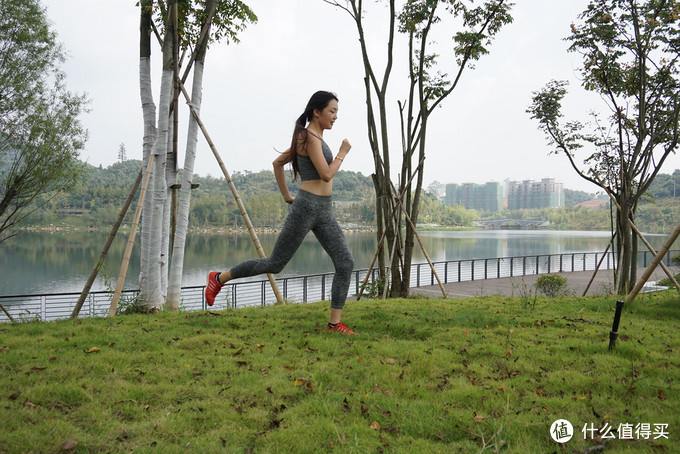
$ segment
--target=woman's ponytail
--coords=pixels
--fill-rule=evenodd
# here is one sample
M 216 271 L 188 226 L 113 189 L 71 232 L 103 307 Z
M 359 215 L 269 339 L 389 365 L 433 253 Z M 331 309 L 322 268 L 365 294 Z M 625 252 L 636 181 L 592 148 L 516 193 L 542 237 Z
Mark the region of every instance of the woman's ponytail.
M 290 154 L 293 171 L 293 181 L 296 181 L 299 172 L 297 158 L 297 152 L 298 148 L 303 148 L 307 139 L 307 133 L 306 126 L 308 119 L 308 112 L 305 111 L 296 121 L 292 138 L 290 150 Z
M 325 91 L 317 91 L 310 99 L 302 115 L 296 120 L 290 148 L 290 154 L 293 171 L 293 180 L 295 181 L 299 172 L 297 160 L 297 149 L 304 149 L 307 139 L 307 132 L 306 127 L 308 122 L 312 120 L 315 110 L 322 111 L 327 107 L 328 103 L 332 100 L 339 101 L 335 94 Z

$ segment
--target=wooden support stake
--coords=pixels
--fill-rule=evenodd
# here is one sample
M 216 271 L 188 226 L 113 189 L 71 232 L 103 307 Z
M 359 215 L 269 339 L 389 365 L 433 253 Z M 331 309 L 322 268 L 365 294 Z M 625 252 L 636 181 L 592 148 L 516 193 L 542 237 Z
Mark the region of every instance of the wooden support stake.
M 101 251 L 99 257 L 92 270 L 70 317 L 75 319 L 78 315 L 103 263 L 110 247 L 131 204 L 135 194 L 139 187 L 142 177 L 142 172 L 140 168 L 140 171 L 119 214 Z
M 680 223 L 675 229 L 662 248 L 660 249 L 655 257 L 638 282 L 628 295 L 624 303 L 629 303 L 634 300 L 637 295 L 649 278 L 657 266 L 663 259 L 663 258 L 680 234 Z
M 209 135 L 205 126 L 195 108 L 191 103 L 191 99 L 183 84 L 180 82 L 179 86 L 190 108 L 191 112 L 198 124 L 216 159 L 222 171 L 234 197 L 241 214 L 247 227 L 258 254 L 262 258 L 266 258 L 265 254 L 240 197 L 226 167 L 219 154 L 215 145 Z M 284 299 L 279 290 L 274 277 L 270 272 L 267 276 L 278 303 L 285 303 Z
M 603 255 L 599 262 L 597 264 L 593 274 L 591 278 L 582 295 L 583 298 L 587 293 L 597 274 L 601 265 L 606 257 L 610 247 L 611 247 L 612 242 L 616 235 L 616 231 L 612 239 L 605 250 Z
M 656 255 L 657 253 L 651 245 L 645 238 L 641 232 L 638 229 L 632 220 L 629 217 L 627 220 L 629 224 L 634 231 L 637 235 L 642 241 L 652 254 Z M 670 280 L 676 288 L 677 291 L 680 292 L 680 287 L 677 282 L 673 274 L 665 265 L 662 260 L 661 262 L 658 262 Z M 600 182 L 600 186 L 603 187 L 611 199 L 615 204 L 620 213 L 621 212 L 621 208 L 616 199 L 606 187 Z
M 13 317 L 11 315 L 1 303 L 0 304 L 0 309 L 6 314 L 10 321 L 14 322 L 15 321 Z
M 359 290 L 359 294 L 357 296 L 357 300 L 360 300 L 366 286 L 371 273 L 373 269 L 379 253 L 382 248 L 382 243 L 386 234 L 386 230 L 383 230 L 381 237 L 378 243 L 378 247 L 369 266 L 368 270 Z
M 447 294 L 430 258 L 422 242 L 420 237 L 417 232 L 415 226 L 412 221 L 405 209 L 404 214 L 410 225 L 425 257 L 432 271 L 438 282 L 439 286 L 444 298 L 447 298 Z M 397 202 L 401 207 L 403 202 L 402 200 L 403 194 L 402 197 L 397 198 Z M 392 182 L 390 182 L 392 188 L 396 196 L 397 191 Z
M 108 312 L 109 317 L 115 316 L 122 289 L 124 283 L 137 230 L 142 211 L 143 206 L 151 174 L 153 171 L 153 166 L 155 157 L 154 153 L 150 153 L 144 177 L 136 210 L 134 216 L 129 237 L 124 254 L 116 287 Z

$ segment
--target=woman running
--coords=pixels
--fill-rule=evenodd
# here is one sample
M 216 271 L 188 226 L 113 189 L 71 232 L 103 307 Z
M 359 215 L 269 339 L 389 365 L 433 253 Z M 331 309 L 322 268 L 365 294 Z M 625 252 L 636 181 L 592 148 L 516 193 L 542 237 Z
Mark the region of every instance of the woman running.
M 324 131 L 331 129 L 337 118 L 338 100 L 334 93 L 319 91 L 312 95 L 302 115 L 297 119 L 290 147 L 273 162 L 275 178 L 284 200 L 292 205 L 270 257 L 247 260 L 224 272 L 209 272 L 205 294 L 208 304 L 212 307 L 216 296 L 224 284 L 233 279 L 268 273 L 276 274 L 282 271 L 302 242 L 307 233 L 311 230 L 330 257 L 335 267 L 335 275 L 332 284 L 330 318 L 326 329 L 346 334 L 356 334 L 341 322 L 341 315 L 349 288 L 354 262 L 343 233 L 332 213 L 332 181 L 352 146 L 345 138 L 335 158 L 323 138 Z M 285 178 L 284 165 L 292 162 L 294 181 L 299 174 L 301 182 L 297 196 L 291 197 Z

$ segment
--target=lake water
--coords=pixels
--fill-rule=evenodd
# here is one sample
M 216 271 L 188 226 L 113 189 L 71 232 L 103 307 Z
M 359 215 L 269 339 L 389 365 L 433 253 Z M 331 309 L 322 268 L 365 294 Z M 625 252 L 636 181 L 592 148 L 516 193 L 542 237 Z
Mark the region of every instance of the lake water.
M 22 232 L 19 236 L 0 244 L 0 295 L 72 292 L 81 292 L 107 238 L 107 233 L 87 232 Z M 606 249 L 610 236 L 609 232 L 478 230 L 474 231 L 431 231 L 419 233 L 432 261 L 553 254 L 580 252 L 598 252 Z M 224 270 L 241 261 L 258 256 L 248 234 L 193 234 L 187 238 L 183 286 L 203 285 L 208 271 Z M 332 263 L 311 233 L 280 276 L 313 274 L 333 271 Z M 103 268 L 93 286 L 93 290 L 104 290 L 115 287 L 128 235 L 121 234 L 114 242 L 107 256 Z M 368 268 L 375 252 L 377 240 L 373 232 L 346 232 L 347 241 L 355 259 L 355 269 Z M 138 289 L 139 251 L 137 245 L 133 251 L 125 285 L 126 289 Z M 271 252 L 276 238 L 276 233 L 258 235 L 266 254 Z M 666 242 L 667 235 L 647 235 L 647 239 L 657 249 Z M 417 251 L 414 263 L 426 262 L 416 243 Z M 680 248 L 680 239 L 673 248 Z

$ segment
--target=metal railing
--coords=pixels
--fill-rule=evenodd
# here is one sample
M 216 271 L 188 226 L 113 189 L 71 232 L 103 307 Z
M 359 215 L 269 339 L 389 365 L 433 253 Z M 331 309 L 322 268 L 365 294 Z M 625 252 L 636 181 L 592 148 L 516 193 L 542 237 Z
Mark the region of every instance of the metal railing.
M 612 269 L 616 263 L 614 253 L 590 252 L 461 260 L 438 262 L 432 263 L 443 284 L 457 282 L 530 275 L 594 270 L 602 259 L 601 270 Z M 52 294 L 0 296 L 0 302 L 10 313 L 15 320 L 41 320 L 46 321 L 69 318 L 81 293 L 57 293 Z M 254 281 L 229 283 L 222 290 L 211 310 L 268 305 L 276 303 L 276 298 L 267 279 Z M 278 278 L 276 280 L 286 302 L 295 303 L 329 300 L 334 273 L 319 274 Z M 107 315 L 112 295 L 109 291 L 89 292 L 80 312 L 79 317 L 102 317 Z M 188 311 L 205 310 L 209 308 L 204 297 L 204 286 L 182 287 L 180 301 L 181 310 Z M 411 265 L 411 287 L 419 287 L 437 284 L 435 276 L 427 262 Z M 348 297 L 357 294 L 366 275 L 367 269 L 354 270 Z M 122 293 L 119 309 L 123 311 L 134 304 L 139 290 L 127 290 Z M 639 251 L 638 266 L 646 267 L 654 257 L 649 251 Z M 664 259 L 667 265 L 680 251 L 668 251 Z M 371 284 L 378 279 L 378 270 L 374 269 L 369 278 Z M 10 321 L 6 314 L 0 310 L 0 322 Z

